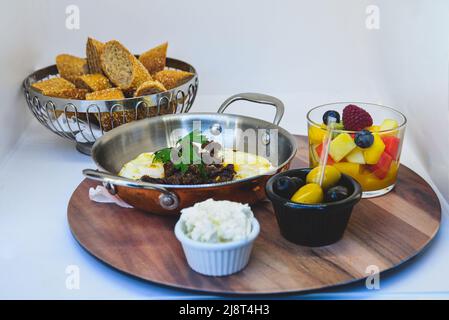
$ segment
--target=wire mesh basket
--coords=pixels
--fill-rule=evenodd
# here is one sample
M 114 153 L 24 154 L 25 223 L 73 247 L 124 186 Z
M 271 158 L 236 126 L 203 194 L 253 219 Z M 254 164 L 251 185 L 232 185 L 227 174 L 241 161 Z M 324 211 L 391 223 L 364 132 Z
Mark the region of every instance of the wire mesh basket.
M 198 77 L 195 69 L 188 63 L 168 57 L 165 65 L 170 69 L 176 69 L 190 72 L 194 74 L 188 81 L 179 86 L 161 93 L 127 98 L 119 100 L 83 100 L 67 99 L 45 96 L 30 86 L 35 82 L 57 76 L 58 72 L 55 64 L 34 72 L 23 81 L 23 88 L 28 107 L 39 122 L 54 133 L 62 137 L 76 142 L 77 150 L 88 155 L 94 142 L 107 131 L 122 124 L 141 119 L 165 114 L 182 113 L 188 112 L 192 106 L 198 89 Z

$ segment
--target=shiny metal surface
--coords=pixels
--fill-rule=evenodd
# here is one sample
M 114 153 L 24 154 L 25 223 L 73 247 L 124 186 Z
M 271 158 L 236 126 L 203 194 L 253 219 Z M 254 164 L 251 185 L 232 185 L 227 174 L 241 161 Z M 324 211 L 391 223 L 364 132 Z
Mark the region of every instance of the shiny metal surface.
M 155 118 L 144 119 L 139 121 L 126 124 L 106 133 L 96 141 L 92 149 L 92 157 L 101 172 L 86 169 L 83 173 L 89 178 L 129 189 L 141 189 L 147 191 L 156 191 L 161 194 L 170 196 L 173 201 L 179 200 L 180 208 L 186 203 L 180 194 L 180 190 L 188 190 L 193 195 L 199 190 L 204 189 L 217 190 L 213 192 L 220 192 L 220 188 L 224 186 L 235 188 L 234 193 L 245 183 L 250 184 L 252 189 L 260 186 L 261 177 L 267 178 L 289 164 L 296 152 L 296 141 L 290 133 L 275 124 L 255 118 L 232 114 L 214 113 L 190 113 L 186 114 L 165 115 Z M 177 132 L 186 134 L 192 131 L 200 120 L 202 132 L 213 138 L 213 133 L 210 129 L 219 126 L 223 129 L 224 145 L 235 145 L 239 140 L 246 138 L 239 134 L 247 129 L 277 130 L 278 144 L 277 156 L 279 160 L 277 168 L 267 174 L 228 182 L 198 185 L 176 185 L 154 184 L 126 179 L 115 175 L 120 171 L 124 164 L 132 160 L 143 152 L 156 151 L 162 148 L 175 145 L 180 135 L 171 134 Z M 265 103 L 271 99 L 272 103 L 268 103 L 277 108 L 277 117 L 274 121 L 279 122 L 282 116 L 283 104 L 277 99 L 264 95 L 260 103 Z M 258 94 L 246 94 L 236 95 L 225 101 L 226 106 L 235 101 L 251 98 L 246 100 L 259 103 Z M 162 211 L 156 210 L 147 208 L 147 211 Z M 218 110 L 223 113 L 225 107 Z M 209 197 L 214 197 L 212 192 Z M 195 199 L 201 201 L 206 199 Z
M 56 98 L 43 95 L 30 86 L 35 82 L 59 75 L 56 64 L 36 71 L 27 77 L 23 82 L 24 95 L 30 110 L 39 122 L 57 135 L 70 140 L 77 141 L 77 150 L 88 155 L 92 145 L 105 131 L 91 122 L 96 115 L 100 118 L 102 113 L 109 113 L 111 117 L 114 112 L 121 112 L 123 116 L 122 122 L 126 123 L 136 119 L 143 111 L 146 117 L 153 117 L 163 114 L 184 113 L 189 111 L 194 102 L 198 88 L 198 77 L 195 69 L 191 65 L 179 60 L 167 58 L 167 67 L 171 69 L 178 69 L 194 73 L 193 78 L 182 85 L 162 93 L 118 100 L 80 100 Z M 74 119 L 72 123 L 65 127 L 64 123 L 69 119 Z M 131 111 L 134 117 L 127 115 L 123 111 Z M 81 138 L 82 142 L 76 140 L 76 133 Z M 112 119 L 111 126 L 115 127 Z M 82 130 L 83 126 L 88 129 Z M 96 133 L 99 129 L 101 133 Z
M 81 173 L 88 178 L 93 180 L 102 182 L 109 187 L 106 187 L 110 193 L 115 193 L 115 186 L 122 186 L 132 188 L 158 191 L 161 193 L 160 198 L 160 203 L 162 207 L 169 210 L 174 209 L 178 206 L 179 201 L 176 195 L 169 191 L 161 185 L 138 181 L 122 177 L 106 172 L 90 169 L 86 169 Z
M 284 111 L 284 104 L 278 99 L 274 97 L 265 94 L 257 93 L 241 93 L 232 96 L 225 100 L 216 113 L 223 113 L 229 105 L 235 102 L 240 100 L 258 103 L 261 104 L 266 104 L 274 106 L 276 110 L 275 119 L 274 117 L 273 124 L 278 125 L 283 117 Z

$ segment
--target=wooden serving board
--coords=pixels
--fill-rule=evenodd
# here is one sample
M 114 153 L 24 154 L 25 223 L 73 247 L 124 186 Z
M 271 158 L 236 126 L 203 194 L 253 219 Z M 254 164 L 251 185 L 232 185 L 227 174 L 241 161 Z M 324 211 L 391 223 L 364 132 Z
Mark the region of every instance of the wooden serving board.
M 271 203 L 265 200 L 252 208 L 261 226 L 261 232 L 255 243 L 249 264 L 243 271 L 227 277 L 209 277 L 198 274 L 189 268 L 181 247 L 173 232 L 176 219 L 149 214 L 133 209 L 124 209 L 112 204 L 93 203 L 88 197 L 88 189 L 98 183 L 85 180 L 76 189 L 68 205 L 68 219 L 71 230 L 78 242 L 90 253 L 106 263 L 123 272 L 152 282 L 173 287 L 222 294 L 265 294 L 302 292 L 327 288 L 360 280 L 368 277 L 367 266 L 374 265 L 384 271 L 395 267 L 415 256 L 429 244 L 438 231 L 441 217 L 440 203 L 435 193 L 423 179 L 405 166 L 401 166 L 396 189 L 382 197 L 361 200 L 355 208 L 343 239 L 334 245 L 318 248 L 308 248 L 293 244 L 284 239 L 280 234 Z M 298 137 L 298 152 L 292 164 L 292 168 L 308 166 L 306 137 Z

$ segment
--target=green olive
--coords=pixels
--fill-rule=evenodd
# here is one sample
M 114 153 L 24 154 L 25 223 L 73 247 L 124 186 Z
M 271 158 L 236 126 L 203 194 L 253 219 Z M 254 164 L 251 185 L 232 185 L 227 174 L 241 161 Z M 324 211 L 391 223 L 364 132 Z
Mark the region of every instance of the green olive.
M 322 189 L 318 184 L 314 183 L 310 183 L 305 185 L 295 192 L 291 199 L 292 202 L 310 204 L 322 203 L 323 202 L 324 194 Z
M 321 186 L 322 186 L 323 189 L 327 189 L 334 186 L 338 183 L 341 178 L 341 174 L 338 169 L 330 165 L 326 165 L 325 168 L 324 178 Z M 317 166 L 309 172 L 306 178 L 306 182 L 309 183 L 314 183 L 319 184 L 319 178 L 322 166 Z

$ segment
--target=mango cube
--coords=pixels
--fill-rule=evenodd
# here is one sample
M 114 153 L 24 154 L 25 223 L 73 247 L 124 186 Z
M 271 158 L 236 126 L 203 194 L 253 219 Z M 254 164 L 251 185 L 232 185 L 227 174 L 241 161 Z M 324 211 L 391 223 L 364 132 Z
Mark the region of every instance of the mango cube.
M 393 161 L 390 166 L 390 168 L 386 176 L 382 180 L 373 173 L 367 174 L 360 176 L 361 180 L 358 180 L 362 187 L 364 191 L 370 191 L 379 190 L 387 187 L 395 183 L 397 175 L 398 170 L 398 166 L 397 162 Z
M 397 128 L 398 126 L 398 122 L 396 120 L 392 119 L 385 119 L 380 126 L 380 130 L 382 131 L 387 130 L 393 130 Z
M 386 132 L 380 133 L 384 136 L 397 136 L 398 132 L 398 130 L 394 130 L 398 128 L 398 123 L 396 120 L 390 119 L 385 119 L 382 123 L 380 127 L 380 130 L 384 131 L 388 131 Z
M 312 125 L 309 127 L 308 134 L 309 142 L 312 144 L 317 144 L 317 145 L 322 143 L 325 136 L 326 134 L 327 128 L 324 124 L 320 127 L 319 127 Z
M 374 142 L 373 143 L 370 147 L 363 150 L 363 152 L 366 164 L 376 164 L 379 160 L 385 148 L 385 145 L 381 138 L 378 134 L 373 134 L 374 138 Z
M 356 179 L 359 177 L 361 170 L 361 166 L 362 165 L 353 163 L 345 162 L 338 162 L 340 163 L 335 163 L 333 166 L 337 169 L 342 173 L 350 176 Z
M 354 149 L 357 147 L 353 139 L 349 134 L 345 133 L 340 133 L 330 144 L 329 154 L 335 162 L 339 162 L 341 160 L 347 155 Z
M 349 162 L 353 163 L 364 164 L 366 163 L 365 160 L 363 152 L 363 149 L 357 147 L 349 153 L 346 157 L 346 160 Z
M 371 132 L 379 132 L 380 130 L 380 126 L 376 125 L 372 125 L 372 126 L 366 128 L 366 130 L 367 130 Z

